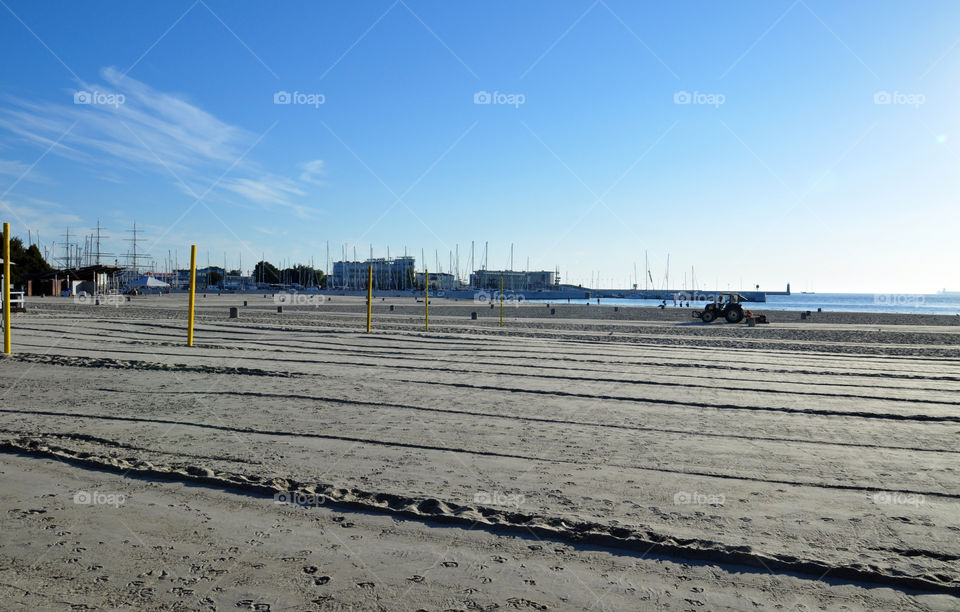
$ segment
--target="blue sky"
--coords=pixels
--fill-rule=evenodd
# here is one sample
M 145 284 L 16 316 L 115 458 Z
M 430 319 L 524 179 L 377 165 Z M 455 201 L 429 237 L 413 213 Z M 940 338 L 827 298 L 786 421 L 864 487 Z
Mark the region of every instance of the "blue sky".
M 781 288 L 790 281 L 794 290 L 927 292 L 960 285 L 956 271 L 960 150 L 958 71 L 960 67 L 960 5 L 955 2 L 801 1 L 770 2 L 461 2 L 255 3 L 212 0 L 126 3 L 2 1 L 0 9 L 0 213 L 20 236 L 39 229 L 42 245 L 62 253 L 63 232 L 89 233 L 99 217 L 110 234 L 105 250 L 122 255 L 134 220 L 160 266 L 174 252 L 182 265 L 196 242 L 202 263 L 251 266 L 263 252 L 270 261 L 324 263 L 356 248 L 359 256 L 411 253 L 445 269 L 458 244 L 462 269 L 467 269 L 472 240 L 479 260 L 488 241 L 490 268 L 506 267 L 514 243 L 514 268 L 560 269 L 564 281 L 626 287 L 648 251 L 653 278 L 662 285 L 669 252 L 671 285 L 681 286 L 695 267 L 698 286 Z M 275 104 L 276 93 L 289 92 L 292 103 Z M 74 103 L 77 92 L 88 92 L 90 104 Z

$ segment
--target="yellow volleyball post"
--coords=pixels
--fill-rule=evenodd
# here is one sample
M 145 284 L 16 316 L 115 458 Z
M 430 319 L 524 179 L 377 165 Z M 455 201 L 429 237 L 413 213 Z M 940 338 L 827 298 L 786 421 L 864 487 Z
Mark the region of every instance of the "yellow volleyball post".
M 191 245 L 190 279 L 188 315 L 188 327 L 187 346 L 193 347 L 194 323 L 195 295 L 196 285 L 196 245 Z
M 425 331 L 429 331 L 429 274 L 427 269 L 425 269 L 424 279 L 425 281 Z
M 372 273 L 373 265 L 368 265 L 368 280 L 367 303 L 367 317 L 366 330 L 369 334 L 371 330 L 372 308 Z
M 500 318 L 499 325 L 503 327 L 503 304 L 504 300 L 503 295 L 503 278 L 501 275 L 500 280 Z
M 4 221 L 3 226 L 3 286 L 2 290 L 3 308 L 4 336 L 4 354 L 11 354 L 12 350 L 11 332 L 10 281 L 11 277 L 10 244 L 10 224 Z

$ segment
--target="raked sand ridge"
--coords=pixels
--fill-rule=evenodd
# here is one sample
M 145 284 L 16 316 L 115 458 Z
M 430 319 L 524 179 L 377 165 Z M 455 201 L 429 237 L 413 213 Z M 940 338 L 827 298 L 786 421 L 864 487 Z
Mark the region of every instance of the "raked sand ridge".
M 373 334 L 365 334 L 363 300 L 338 296 L 321 304 L 283 305 L 260 295 L 199 297 L 195 348 L 184 347 L 184 296 L 138 297 L 117 306 L 95 306 L 58 299 L 33 299 L 28 314 L 15 317 L 15 354 L 0 362 L 4 536 L 0 553 L 0 594 L 15 607 L 181 609 L 612 609 L 837 609 L 958 609 L 960 581 L 960 327 L 956 318 L 821 313 L 801 322 L 798 313 L 770 313 L 770 326 L 693 324 L 688 311 L 532 304 L 506 307 L 504 328 L 489 305 L 431 300 L 430 331 L 423 331 L 422 305 L 410 298 L 376 301 Z M 228 319 L 229 306 L 240 306 L 240 318 Z

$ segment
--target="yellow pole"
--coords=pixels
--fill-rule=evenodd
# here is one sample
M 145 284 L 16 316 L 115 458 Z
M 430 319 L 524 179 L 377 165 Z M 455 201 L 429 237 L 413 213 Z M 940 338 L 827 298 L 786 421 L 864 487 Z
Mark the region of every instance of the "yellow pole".
M 429 331 L 429 274 L 427 269 L 425 269 L 424 280 L 425 278 L 425 331 Z
M 4 354 L 11 354 L 12 350 L 11 343 L 11 337 L 12 333 L 11 329 L 10 286 L 11 273 L 10 248 L 10 224 L 4 221 L 3 226 L 3 286 L 2 290 L 3 304 L 4 340 Z
M 366 330 L 369 334 L 371 330 L 372 308 L 372 265 L 368 265 L 368 281 L 367 304 L 367 317 Z
M 193 346 L 194 326 L 195 293 L 196 285 L 196 245 L 191 245 L 190 277 L 188 316 L 188 327 L 187 346 Z
M 503 278 L 501 275 L 500 280 L 500 320 L 499 325 L 503 327 L 503 304 L 504 300 L 503 295 Z

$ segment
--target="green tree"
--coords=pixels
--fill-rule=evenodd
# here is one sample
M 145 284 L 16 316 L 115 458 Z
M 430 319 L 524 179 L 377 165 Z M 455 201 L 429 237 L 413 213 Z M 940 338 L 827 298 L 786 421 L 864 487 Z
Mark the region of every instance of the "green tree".
M 254 266 L 253 275 L 254 282 L 260 283 L 260 282 L 272 284 L 279 282 L 279 270 L 274 266 L 268 262 L 264 261 L 260 261 Z
M 297 283 L 307 287 L 314 286 L 325 287 L 326 283 L 326 276 L 322 270 L 312 268 L 311 266 L 298 264 L 279 272 L 281 283 Z
M 24 250 L 22 239 L 11 235 L 10 241 L 11 263 L 11 282 L 13 286 L 20 287 L 25 286 L 27 280 L 39 275 L 52 271 L 52 267 L 47 264 L 36 245 L 31 245 Z M 0 231 L 0 244 L 2 244 L 2 231 Z M 2 258 L 2 252 L 0 252 L 0 258 Z

